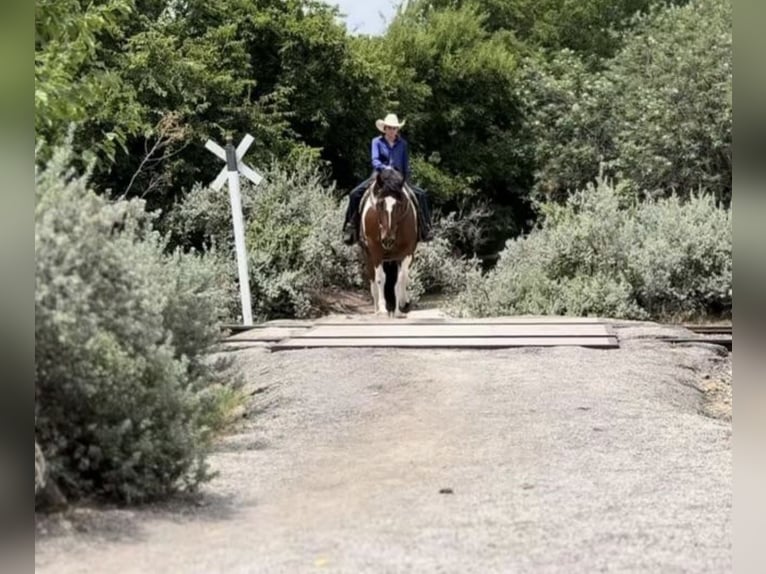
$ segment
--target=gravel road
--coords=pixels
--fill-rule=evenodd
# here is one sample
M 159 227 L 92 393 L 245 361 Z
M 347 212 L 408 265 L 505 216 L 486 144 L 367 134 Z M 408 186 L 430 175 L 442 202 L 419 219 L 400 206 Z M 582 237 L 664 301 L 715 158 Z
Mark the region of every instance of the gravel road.
M 614 324 L 622 346 L 615 351 L 578 348 L 479 350 L 324 349 L 270 353 L 258 347 L 236 351 L 238 365 L 246 375 L 250 403 L 241 424 L 220 443 L 210 461 L 220 475 L 204 488 L 202 497 L 138 509 L 79 508 L 54 517 L 37 517 L 35 571 L 64 573 L 363 572 L 549 573 L 602 572 L 731 572 L 732 489 L 731 424 L 727 418 L 711 418 L 704 391 L 712 379 L 731 368 L 727 358 L 711 345 L 673 346 L 656 338 L 674 332 L 651 323 Z

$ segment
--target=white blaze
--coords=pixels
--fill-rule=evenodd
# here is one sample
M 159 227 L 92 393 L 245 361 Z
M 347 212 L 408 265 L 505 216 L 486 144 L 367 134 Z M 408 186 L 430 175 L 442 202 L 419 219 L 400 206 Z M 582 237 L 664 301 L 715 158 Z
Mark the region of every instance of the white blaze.
M 390 230 L 393 219 L 392 213 L 394 206 L 396 202 L 396 199 L 392 197 L 385 197 L 385 207 L 389 220 L 388 222 Z

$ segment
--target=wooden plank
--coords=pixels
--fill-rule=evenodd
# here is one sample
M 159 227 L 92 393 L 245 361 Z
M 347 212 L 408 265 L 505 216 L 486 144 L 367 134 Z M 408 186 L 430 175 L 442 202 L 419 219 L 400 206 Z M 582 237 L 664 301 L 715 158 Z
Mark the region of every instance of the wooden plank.
M 269 328 L 273 327 L 296 328 L 311 328 L 316 324 L 312 321 L 296 319 L 274 319 L 253 326 L 256 328 Z
M 596 318 L 570 317 L 560 316 L 544 316 L 534 317 L 530 316 L 510 317 L 466 318 L 431 317 L 412 317 L 391 319 L 370 314 L 344 318 L 335 317 L 316 320 L 315 325 L 337 326 L 354 324 L 375 325 L 408 324 L 452 324 L 469 325 L 473 324 L 480 325 L 491 324 L 524 325 L 528 324 L 539 325 L 559 324 L 563 325 L 578 324 L 603 325 L 603 321 Z
M 223 324 L 220 328 L 221 332 L 226 332 L 239 333 L 253 329 L 256 326 L 252 325 L 230 324 Z
M 306 329 L 294 328 L 268 327 L 250 330 L 225 338 L 224 342 L 242 342 L 265 341 L 276 341 L 300 334 Z
M 390 323 L 386 325 L 372 325 L 356 324 L 340 326 L 328 325 L 320 325 L 311 329 L 291 335 L 295 338 L 376 338 L 401 337 L 405 338 L 422 337 L 428 338 L 445 337 L 453 338 L 464 337 L 472 338 L 481 337 L 548 337 L 552 336 L 565 337 L 574 337 L 609 336 L 604 325 L 546 325 L 458 324 L 447 324 L 435 325 Z
M 273 351 L 328 347 L 380 347 L 403 348 L 495 348 L 534 347 L 571 346 L 598 348 L 615 348 L 619 347 L 616 337 L 549 337 L 541 338 L 519 337 L 489 337 L 475 338 L 448 337 L 430 338 L 426 337 L 416 338 L 383 337 L 377 338 L 290 338 L 274 344 L 269 348 Z

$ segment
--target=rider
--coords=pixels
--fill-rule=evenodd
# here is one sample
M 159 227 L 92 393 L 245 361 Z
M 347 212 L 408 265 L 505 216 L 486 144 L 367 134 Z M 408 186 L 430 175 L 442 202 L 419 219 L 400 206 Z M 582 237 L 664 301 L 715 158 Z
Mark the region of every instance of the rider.
M 409 182 L 410 175 L 407 142 L 399 133 L 399 129 L 405 125 L 405 120 L 400 123 L 396 114 L 388 114 L 383 120 L 379 119 L 374 123 L 382 135 L 373 138 L 371 145 L 371 158 L 374 171 L 371 177 L 365 180 L 350 193 L 349 202 L 344 223 L 344 243 L 348 245 L 353 244 L 357 236 L 359 223 L 359 207 L 362 196 L 377 174 L 382 170 L 388 167 L 394 168 L 401 173 L 411 189 L 415 192 L 419 206 L 418 210 L 420 234 L 420 241 L 432 241 L 430 210 L 426 193 Z

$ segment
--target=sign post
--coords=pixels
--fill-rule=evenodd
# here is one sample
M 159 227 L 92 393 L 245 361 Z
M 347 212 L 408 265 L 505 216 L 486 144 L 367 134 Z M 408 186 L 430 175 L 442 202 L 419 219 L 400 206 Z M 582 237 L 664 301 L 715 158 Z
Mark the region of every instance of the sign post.
M 251 135 L 247 134 L 235 149 L 232 143 L 231 135 L 227 137 L 226 147 L 223 148 L 210 139 L 206 142 L 205 147 L 215 155 L 226 162 L 225 166 L 210 186 L 217 191 L 228 181 L 230 202 L 231 206 L 238 270 L 243 320 L 243 325 L 252 326 L 252 313 L 246 250 L 239 177 L 240 173 L 249 179 L 255 186 L 261 182 L 262 176 L 241 161 L 254 139 Z

